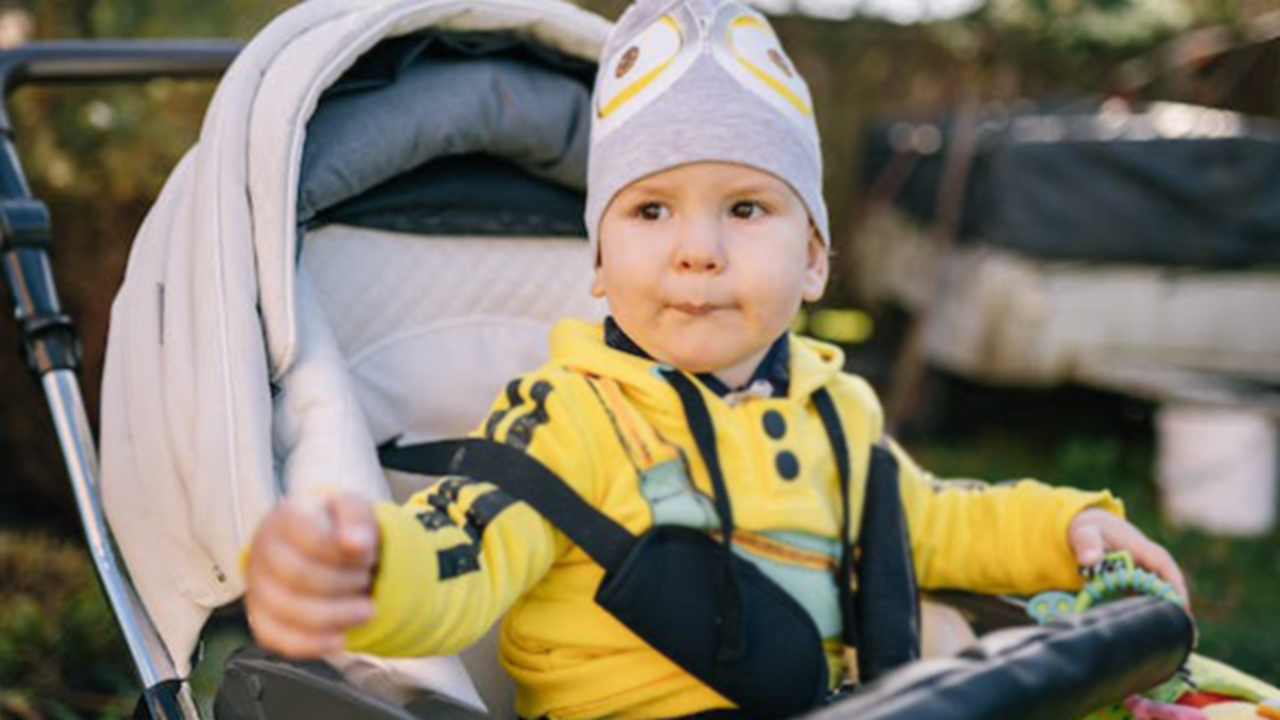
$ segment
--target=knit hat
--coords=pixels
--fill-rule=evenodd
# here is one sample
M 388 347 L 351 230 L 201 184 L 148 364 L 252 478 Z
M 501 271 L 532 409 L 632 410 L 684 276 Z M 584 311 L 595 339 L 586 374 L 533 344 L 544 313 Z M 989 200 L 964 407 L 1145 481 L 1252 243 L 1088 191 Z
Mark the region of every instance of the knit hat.
M 827 209 L 822 196 L 822 158 L 810 93 L 765 17 L 739 2 L 720 0 L 637 0 L 618 21 L 603 49 L 594 91 L 585 221 L 593 247 L 598 247 L 600 219 L 614 196 L 630 183 L 659 171 L 694 162 L 711 161 L 737 163 L 768 172 L 788 183 L 802 200 L 824 243 L 830 245 Z

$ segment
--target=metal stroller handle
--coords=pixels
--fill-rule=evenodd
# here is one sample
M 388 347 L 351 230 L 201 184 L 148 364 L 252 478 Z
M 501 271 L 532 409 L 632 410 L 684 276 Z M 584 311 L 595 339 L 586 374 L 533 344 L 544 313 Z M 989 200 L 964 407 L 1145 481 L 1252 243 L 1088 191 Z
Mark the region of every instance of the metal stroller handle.
M 199 719 L 187 685 L 182 681 L 149 616 L 120 565 L 102 509 L 97 453 L 76 375 L 80 365 L 80 345 L 72 321 L 61 309 L 49 259 L 51 244 L 49 212 L 44 204 L 31 195 L 14 146 L 6 105 L 0 103 L 0 266 L 13 303 L 27 365 L 43 384 L 97 574 L 123 634 L 144 689 L 135 717 L 149 716 L 158 720 Z M 35 43 L 0 53 L 0 87 L 5 95 L 22 84 L 106 81 L 140 81 L 159 77 L 214 78 L 222 73 L 238 53 L 240 44 L 224 41 L 82 41 Z
M 243 47 L 241 43 L 224 40 L 103 40 L 99 41 L 53 41 L 29 43 L 0 53 L 0 89 L 6 98 L 11 91 L 24 84 L 57 84 L 101 82 L 144 81 L 160 77 L 210 79 L 219 77 Z M 11 129 L 6 107 L 0 107 L 0 132 L 9 133 Z

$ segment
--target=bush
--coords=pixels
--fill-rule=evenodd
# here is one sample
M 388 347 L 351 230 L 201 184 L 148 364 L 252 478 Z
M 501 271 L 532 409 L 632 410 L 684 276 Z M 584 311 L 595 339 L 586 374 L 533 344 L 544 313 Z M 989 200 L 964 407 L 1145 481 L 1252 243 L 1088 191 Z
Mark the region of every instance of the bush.
M 26 719 L 94 717 L 128 718 L 137 689 L 128 662 L 128 653 L 83 548 L 45 535 L 0 532 L 0 716 Z

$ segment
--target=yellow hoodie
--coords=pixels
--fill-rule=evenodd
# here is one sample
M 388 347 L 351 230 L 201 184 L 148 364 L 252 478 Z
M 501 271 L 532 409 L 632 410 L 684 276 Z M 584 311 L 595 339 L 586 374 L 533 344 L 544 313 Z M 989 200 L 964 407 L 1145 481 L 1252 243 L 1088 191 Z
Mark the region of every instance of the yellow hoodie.
M 518 685 L 517 711 L 523 718 L 675 718 L 732 704 L 654 651 L 593 602 L 604 571 L 537 513 L 488 484 L 451 477 L 402 506 L 380 505 L 377 510 L 382 536 L 373 621 L 348 635 L 350 649 L 388 655 L 454 654 L 480 637 L 502 616 L 501 660 Z M 711 484 L 674 389 L 655 371 L 656 363 L 606 346 L 600 325 L 565 320 L 553 330 L 549 363 L 509 384 L 476 434 L 519 447 L 550 467 L 591 504 L 638 536 L 656 523 L 715 528 Z M 787 397 L 723 399 L 703 387 L 734 512 L 736 549 L 786 589 L 805 608 L 826 640 L 833 678 L 840 678 L 840 622 L 835 575 L 841 521 L 837 472 L 828 437 L 809 396 L 825 386 L 835 401 L 851 452 L 851 534 L 856 539 L 871 445 L 882 439 L 882 413 L 872 389 L 860 378 L 843 373 L 843 355 L 836 347 L 795 337 L 790 339 L 790 388 Z M 994 593 L 1025 593 L 1080 585 L 1066 527 L 1077 512 L 1092 505 L 1123 513 L 1109 493 L 1085 493 L 1029 481 L 991 486 L 940 482 L 921 470 L 894 445 L 901 469 L 900 484 L 919 584 L 925 589 L 952 588 Z

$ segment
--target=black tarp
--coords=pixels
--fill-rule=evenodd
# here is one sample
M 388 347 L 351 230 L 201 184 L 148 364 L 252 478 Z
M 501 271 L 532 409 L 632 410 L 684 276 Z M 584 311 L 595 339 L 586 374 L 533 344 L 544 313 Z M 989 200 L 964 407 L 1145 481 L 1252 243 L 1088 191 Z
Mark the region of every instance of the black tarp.
M 1271 121 L 1201 107 L 1169 104 L 1130 109 L 1113 102 L 1103 106 L 1073 107 L 1057 111 L 981 112 L 970 123 L 973 148 L 956 235 L 959 242 L 982 242 L 1045 258 L 1220 268 L 1280 264 L 1280 129 Z M 894 186 L 893 203 L 924 223 L 936 220 L 946 164 L 957 136 L 954 116 L 933 122 L 887 121 L 875 125 L 869 133 L 862 171 L 867 186 Z M 906 170 L 896 181 L 888 176 Z

